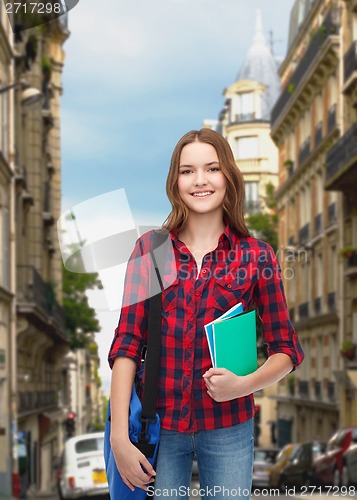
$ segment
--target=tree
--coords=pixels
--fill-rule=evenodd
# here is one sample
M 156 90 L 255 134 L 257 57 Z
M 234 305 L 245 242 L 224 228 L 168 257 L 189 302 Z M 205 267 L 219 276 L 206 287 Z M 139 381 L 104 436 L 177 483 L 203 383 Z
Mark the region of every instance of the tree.
M 73 350 L 79 348 L 86 347 L 88 343 L 88 339 L 86 335 L 88 332 L 93 333 L 100 331 L 100 326 L 95 314 L 95 310 L 89 306 L 88 299 L 86 295 L 86 290 L 96 288 L 101 289 L 103 288 L 97 273 L 76 273 L 69 271 L 63 266 L 63 306 L 65 313 L 65 326 L 70 338 L 70 349 Z
M 278 221 L 276 211 L 276 203 L 273 184 L 269 183 L 266 186 L 266 194 L 264 198 L 265 203 L 270 212 L 248 215 L 246 219 L 248 228 L 260 238 L 270 244 L 276 253 L 278 246 Z
M 269 212 L 253 214 L 246 217 L 247 224 L 250 231 L 251 231 L 260 239 L 270 244 L 276 253 L 278 246 L 278 220 L 276 212 L 276 205 L 275 192 L 273 184 L 269 183 L 266 186 L 266 194 L 264 198 L 265 204 Z M 257 316 L 258 357 L 267 359 L 267 350 L 266 346 L 262 341 L 262 327 L 260 319 Z

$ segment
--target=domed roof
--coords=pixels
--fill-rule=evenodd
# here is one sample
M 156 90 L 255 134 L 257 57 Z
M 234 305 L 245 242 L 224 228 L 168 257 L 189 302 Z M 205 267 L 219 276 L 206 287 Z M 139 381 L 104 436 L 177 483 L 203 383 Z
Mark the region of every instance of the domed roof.
M 266 41 L 263 30 L 261 11 L 258 8 L 257 13 L 256 28 L 253 43 L 248 52 L 245 60 L 238 74 L 237 81 L 244 80 L 252 80 L 263 84 L 267 87 L 264 93 L 262 108 L 262 118 L 269 120 L 271 110 L 279 95 L 280 91 L 280 80 L 278 74 L 278 63 L 274 57 Z

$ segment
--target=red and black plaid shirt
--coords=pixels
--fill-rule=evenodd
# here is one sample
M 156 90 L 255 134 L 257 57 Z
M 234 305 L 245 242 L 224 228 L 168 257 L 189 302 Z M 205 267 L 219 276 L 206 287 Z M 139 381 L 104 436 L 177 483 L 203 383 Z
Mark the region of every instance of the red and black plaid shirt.
M 247 311 L 257 307 L 262 324 L 263 341 L 267 346 L 269 356 L 278 353 L 285 353 L 291 357 L 295 369 L 303 360 L 304 354 L 289 316 L 281 278 L 281 268 L 270 245 L 252 237 L 239 237 L 227 224 L 224 233 L 220 236 L 217 248 L 204 257 L 198 279 L 196 262 L 185 244 L 178 239 L 176 231 L 169 233 L 172 242 L 174 259 L 166 265 L 163 278 L 165 288 L 162 294 L 162 314 L 161 359 L 158 398 L 158 410 L 163 428 L 184 432 L 192 432 L 230 426 L 250 419 L 254 414 L 254 400 L 252 395 L 221 403 L 215 402 L 207 393 L 202 375 L 212 366 L 204 326 L 221 315 L 238 302 L 242 302 L 243 309 Z M 128 264 L 125 281 L 123 301 L 120 318 L 109 354 L 109 361 L 111 368 L 116 357 L 126 356 L 140 363 L 142 349 L 147 337 L 148 294 L 150 266 L 148 265 L 152 230 L 138 239 Z

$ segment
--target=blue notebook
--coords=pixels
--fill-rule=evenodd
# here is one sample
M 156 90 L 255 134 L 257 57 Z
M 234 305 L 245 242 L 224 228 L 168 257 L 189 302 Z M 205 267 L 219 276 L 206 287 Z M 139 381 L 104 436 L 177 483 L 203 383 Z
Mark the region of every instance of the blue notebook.
M 211 322 L 205 325 L 204 326 L 208 343 L 211 358 L 213 367 L 216 367 L 215 360 L 215 348 L 213 334 L 213 324 L 223 319 L 228 318 L 234 316 L 239 313 L 243 312 L 243 307 L 241 302 L 235 305 L 218 318 Z

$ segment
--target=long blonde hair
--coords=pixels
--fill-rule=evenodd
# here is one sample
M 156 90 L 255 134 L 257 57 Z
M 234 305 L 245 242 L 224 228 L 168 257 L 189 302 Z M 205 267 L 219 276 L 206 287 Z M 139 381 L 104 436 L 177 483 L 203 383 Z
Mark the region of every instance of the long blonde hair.
M 172 210 L 162 225 L 166 230 L 171 231 L 184 226 L 188 218 L 189 210 L 180 197 L 178 191 L 178 182 L 180 158 L 182 150 L 185 146 L 195 141 L 209 144 L 213 146 L 216 150 L 222 172 L 226 180 L 226 191 L 222 206 L 223 206 L 224 220 L 235 230 L 238 235 L 247 236 L 251 236 L 244 220 L 244 196 L 245 196 L 243 175 L 236 165 L 232 151 L 228 142 L 222 135 L 208 128 L 204 128 L 198 131 L 193 130 L 185 134 L 178 142 L 174 149 L 166 183 L 166 192 L 169 200 L 172 206 Z

